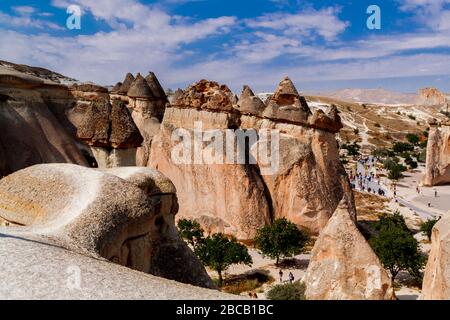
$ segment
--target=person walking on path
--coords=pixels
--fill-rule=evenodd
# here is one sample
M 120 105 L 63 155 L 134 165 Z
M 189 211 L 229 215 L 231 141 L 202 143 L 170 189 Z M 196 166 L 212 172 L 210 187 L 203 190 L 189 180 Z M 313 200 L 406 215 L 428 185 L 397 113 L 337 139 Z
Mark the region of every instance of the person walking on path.
M 280 268 L 279 275 L 280 279 L 280 283 L 282 283 L 283 279 L 283 272 Z
M 291 271 L 289 274 L 289 280 L 290 284 L 292 284 L 294 280 L 295 279 L 293 274 L 292 273 Z
M 437 191 L 438 190 L 434 189 L 434 196 L 436 199 L 437 195 Z

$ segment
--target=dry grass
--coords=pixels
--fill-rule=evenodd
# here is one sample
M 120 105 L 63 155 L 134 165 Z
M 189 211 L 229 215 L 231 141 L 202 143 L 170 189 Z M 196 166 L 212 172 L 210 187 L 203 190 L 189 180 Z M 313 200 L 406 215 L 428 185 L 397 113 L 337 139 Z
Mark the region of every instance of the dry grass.
M 275 280 L 270 276 L 268 271 L 262 270 L 255 270 L 244 274 L 236 275 L 229 276 L 224 282 L 221 288 L 221 291 L 232 294 L 238 295 L 244 292 L 256 291 L 257 292 L 262 292 L 262 286 L 267 283 L 271 283 Z
M 354 193 L 355 197 L 355 202 L 357 210 L 358 220 L 375 221 L 379 220 L 380 215 L 386 212 L 388 200 L 387 199 L 377 195 L 355 191 Z

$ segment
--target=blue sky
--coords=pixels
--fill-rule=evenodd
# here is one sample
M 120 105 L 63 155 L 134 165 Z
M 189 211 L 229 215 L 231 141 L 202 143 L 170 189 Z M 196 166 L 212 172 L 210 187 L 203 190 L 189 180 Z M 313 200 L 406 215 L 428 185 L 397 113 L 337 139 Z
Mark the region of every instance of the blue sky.
M 0 59 L 48 68 L 83 81 L 93 81 L 106 85 L 121 81 L 127 71 L 146 73 L 154 70 L 165 87 L 183 87 L 202 78 L 214 80 L 228 84 L 234 91 L 239 91 L 243 84 L 248 84 L 256 91 L 272 91 L 282 77 L 289 75 L 301 91 L 325 91 L 348 87 L 363 88 L 382 88 L 412 93 L 423 86 L 435 86 L 450 93 L 450 0 L 330 1 L 271 0 L 229 1 L 209 0 L 52 0 L 46 1 L 0 0 Z M 77 4 L 82 11 L 80 31 L 66 28 L 67 7 L 71 4 Z M 366 25 L 368 5 L 378 5 L 381 10 L 381 30 L 369 30 Z

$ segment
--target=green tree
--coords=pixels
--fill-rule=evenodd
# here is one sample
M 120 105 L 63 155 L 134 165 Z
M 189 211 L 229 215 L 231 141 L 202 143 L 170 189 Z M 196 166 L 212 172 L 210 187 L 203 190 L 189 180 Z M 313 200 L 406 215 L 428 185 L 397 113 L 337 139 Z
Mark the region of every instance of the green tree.
M 401 165 L 397 164 L 397 165 L 390 169 L 388 173 L 388 178 L 392 180 L 398 180 L 402 175 L 403 170 Z
M 305 292 L 306 288 L 305 284 L 299 281 L 292 283 L 282 284 L 276 285 L 270 289 L 266 297 L 270 300 L 306 300 L 305 296 Z
M 184 219 L 180 219 L 177 224 L 180 236 L 184 239 L 195 249 L 196 245 L 203 240 L 204 234 L 204 232 L 199 223 L 193 220 Z
M 274 220 L 274 223 L 258 230 L 254 240 L 255 247 L 264 255 L 276 260 L 276 265 L 279 265 L 279 259 L 285 257 L 291 257 L 302 252 L 306 243 L 308 240 L 308 235 L 297 228 L 298 227 L 293 223 L 284 218 Z
M 414 145 L 417 145 L 418 144 L 420 140 L 418 135 L 414 134 L 407 134 L 406 139 L 407 137 L 408 142 Z
M 415 150 L 413 145 L 409 143 L 399 142 L 395 142 L 392 148 L 393 151 L 398 154 L 401 153 L 411 151 Z
M 394 215 L 385 215 L 381 217 L 375 227 L 377 231 L 378 235 L 371 238 L 369 242 L 385 268 L 390 272 L 392 284 L 394 284 L 395 279 L 400 271 L 407 271 L 413 276 L 418 278 L 425 263 L 425 258 L 421 255 L 419 243 L 414 237 L 412 233 L 407 227 L 404 218 L 399 212 L 395 212 Z
M 439 220 L 434 218 L 432 219 L 430 219 L 424 222 L 420 225 L 420 230 L 426 237 L 427 235 L 428 240 L 431 241 L 432 231 L 432 230 L 434 226 Z
M 229 238 L 221 233 L 211 235 L 202 240 L 202 242 L 198 243 L 195 249 L 195 253 L 203 264 L 209 267 L 217 272 L 219 277 L 219 286 L 221 286 L 223 282 L 223 273 L 230 265 L 243 263 L 250 266 L 253 262 L 251 256 L 249 255 L 247 247 L 237 242 L 236 238 L 233 237 Z
M 360 149 L 361 147 L 355 142 L 351 143 L 353 144 L 343 144 L 342 147 L 343 149 L 347 150 L 347 154 L 350 156 L 358 156 L 360 153 Z

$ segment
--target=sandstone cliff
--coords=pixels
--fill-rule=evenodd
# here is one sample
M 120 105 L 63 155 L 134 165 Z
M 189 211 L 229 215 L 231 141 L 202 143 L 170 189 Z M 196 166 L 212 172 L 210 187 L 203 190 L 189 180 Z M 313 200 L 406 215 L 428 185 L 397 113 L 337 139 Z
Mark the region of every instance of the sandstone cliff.
M 292 82 L 286 77 L 266 105 L 254 95 L 249 87 L 245 87 L 239 101 L 225 85 L 203 80 L 182 91 L 177 91 L 170 108 L 166 109 L 160 132 L 153 138 L 149 165 L 163 172 L 172 180 L 177 188 L 180 204 L 180 217 L 193 218 L 199 221 L 207 231 L 219 231 L 235 235 L 241 239 L 251 239 L 257 229 L 280 217 L 286 217 L 316 235 L 325 225 L 344 195 L 348 198 L 354 218 L 353 200 L 344 168 L 340 164 L 335 134 L 342 126 L 336 107 L 332 107 L 325 113 L 319 110 L 312 114 L 304 98 L 300 96 Z M 245 155 L 249 161 L 242 163 L 228 159 L 224 153 L 224 163 L 217 163 L 217 155 L 208 153 L 202 158 L 195 158 L 195 149 L 188 157 L 187 163 L 177 163 L 173 161 L 173 152 L 178 150 L 179 141 L 173 139 L 173 134 L 184 134 L 192 147 L 195 143 L 194 134 L 200 122 L 204 131 L 209 131 L 211 146 L 230 130 L 239 129 L 243 132 L 267 130 L 280 132 L 278 157 L 272 157 L 278 161 L 276 170 L 271 173 L 270 161 L 257 156 L 259 148 L 268 145 L 261 135 L 259 140 L 241 144 L 232 141 L 232 149 Z M 204 159 L 212 161 L 205 165 Z
M 450 300 L 450 216 L 450 212 L 434 226 L 432 234 L 432 245 L 425 271 L 422 288 L 422 294 L 421 298 L 427 300 Z
M 426 163 L 426 170 L 422 182 L 426 186 L 432 186 L 450 183 L 450 121 L 444 121 L 439 128 L 434 122 L 430 130 L 428 139 Z

